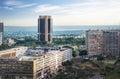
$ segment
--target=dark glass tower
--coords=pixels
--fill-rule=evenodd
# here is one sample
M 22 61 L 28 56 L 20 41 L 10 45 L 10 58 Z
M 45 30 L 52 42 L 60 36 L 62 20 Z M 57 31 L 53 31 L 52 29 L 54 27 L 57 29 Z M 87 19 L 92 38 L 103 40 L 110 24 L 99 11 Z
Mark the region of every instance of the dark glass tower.
M 39 16 L 38 21 L 38 40 L 39 42 L 48 43 L 52 43 L 52 20 L 51 16 Z

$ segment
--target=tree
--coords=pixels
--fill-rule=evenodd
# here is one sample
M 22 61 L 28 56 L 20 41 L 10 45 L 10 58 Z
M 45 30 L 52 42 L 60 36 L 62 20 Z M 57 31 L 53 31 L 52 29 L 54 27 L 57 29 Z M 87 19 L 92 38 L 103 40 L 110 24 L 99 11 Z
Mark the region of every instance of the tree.
M 101 61 L 105 59 L 102 55 L 98 55 L 97 58 L 98 61 Z
M 79 56 L 83 56 L 81 57 L 88 55 L 88 51 L 86 50 L 80 50 L 79 52 Z
M 53 41 L 54 44 L 64 45 L 64 44 L 77 45 L 85 45 L 85 38 L 76 38 L 67 36 L 67 38 L 64 34 L 63 37 L 64 38 L 54 38 Z
M 67 60 L 69 61 L 63 62 L 64 67 L 65 66 L 71 66 L 72 65 L 72 61 L 71 61 Z
M 9 49 L 15 47 L 13 44 L 13 46 L 9 46 L 4 44 L 0 46 L 0 50 L 4 50 Z
M 78 51 L 73 50 L 72 55 L 74 57 L 78 56 L 77 55 L 76 51 L 77 52 Z

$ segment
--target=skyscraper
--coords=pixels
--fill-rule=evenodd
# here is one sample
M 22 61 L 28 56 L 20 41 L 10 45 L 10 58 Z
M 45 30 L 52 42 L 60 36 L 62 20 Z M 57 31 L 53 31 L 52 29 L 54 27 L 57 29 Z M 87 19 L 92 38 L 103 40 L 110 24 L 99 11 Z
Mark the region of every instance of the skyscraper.
M 89 53 L 89 55 L 98 55 L 102 53 L 102 42 L 103 44 L 102 40 L 102 36 L 103 32 L 100 30 L 88 30 L 86 33 L 86 43 L 87 49 Z
M 51 43 L 52 41 L 52 20 L 51 16 L 39 16 L 38 21 L 38 41 L 40 42 L 47 43 Z
M 120 57 L 120 30 L 110 30 L 108 31 L 104 31 L 103 34 L 103 54 L 106 55 L 111 55 L 116 57 Z
M 108 55 L 115 57 L 120 57 L 120 30 L 90 30 L 86 32 L 86 43 L 87 49 L 89 53 L 89 55 L 95 55 L 102 54 L 106 56 L 110 56 Z
M 0 45 L 2 45 L 3 41 L 3 23 L 0 23 Z

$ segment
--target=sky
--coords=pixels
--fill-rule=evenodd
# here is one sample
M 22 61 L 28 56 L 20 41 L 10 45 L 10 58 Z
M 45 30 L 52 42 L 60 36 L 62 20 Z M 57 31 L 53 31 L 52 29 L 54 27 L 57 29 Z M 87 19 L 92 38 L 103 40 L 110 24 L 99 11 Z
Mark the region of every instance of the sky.
M 39 16 L 42 15 L 48 15 L 52 16 L 53 20 L 53 25 L 120 25 L 120 0 L 0 0 L 0 22 L 5 22 L 3 23 L 7 26 L 37 26 L 37 21 Z

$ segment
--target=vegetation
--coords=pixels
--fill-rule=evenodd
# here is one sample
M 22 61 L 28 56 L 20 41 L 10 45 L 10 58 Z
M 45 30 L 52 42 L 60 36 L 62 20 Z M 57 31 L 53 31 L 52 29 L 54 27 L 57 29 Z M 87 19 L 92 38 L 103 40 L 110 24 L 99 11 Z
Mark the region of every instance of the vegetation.
M 74 57 L 78 56 L 77 55 L 77 51 L 73 50 L 72 55 Z
M 86 77 L 86 73 L 80 69 L 78 69 L 72 66 L 73 64 L 74 66 L 74 62 L 72 61 L 68 61 L 64 63 L 67 63 L 64 65 L 65 67 L 64 71 L 59 72 L 59 74 L 53 79 L 88 79 Z
M 106 66 L 105 71 L 106 76 L 105 74 L 105 79 L 120 79 L 120 66 L 112 66 L 114 65 L 110 66 L 108 66 L 110 65 Z
M 70 46 L 63 46 L 63 48 L 69 48 L 73 50 L 74 50 L 74 48 Z
M 88 59 L 86 60 L 80 60 L 80 58 L 74 58 L 72 59 L 72 63 L 68 62 L 70 61 L 64 63 L 67 63 L 63 66 L 65 67 L 63 71 L 59 72 L 57 76 L 56 75 L 55 79 L 89 79 L 90 76 L 92 78 L 95 74 L 96 73 L 97 73 L 105 79 L 119 79 L 120 77 L 120 66 L 116 64 L 111 64 L 103 62 L 101 62 L 101 56 L 100 54 L 100 59 L 99 61 L 99 57 L 98 55 L 98 60 L 93 61 Z M 119 61 L 118 59 L 117 63 Z M 102 59 L 103 61 L 103 58 Z
M 16 46 L 22 46 L 20 45 L 25 46 L 29 46 L 33 47 L 38 45 L 45 46 L 52 46 L 56 45 L 54 46 L 59 45 L 67 45 L 65 44 L 74 45 L 79 45 L 77 46 L 81 45 L 85 45 L 85 38 L 75 38 L 71 37 L 67 38 L 69 37 L 65 38 L 66 37 L 62 38 L 55 38 L 53 39 L 53 43 L 51 44 L 45 44 L 38 42 L 36 38 L 34 37 L 28 36 L 30 37 L 23 37 L 24 40 L 20 40 L 20 38 L 13 38 L 16 42 Z
M 98 55 L 97 58 L 98 61 L 102 61 L 105 60 L 105 57 L 101 56 L 103 55 Z
M 36 44 L 37 40 L 31 37 L 24 37 L 23 40 L 21 40 L 18 38 L 15 39 L 16 43 L 15 45 L 18 46 L 35 46 L 37 43 Z
M 84 56 L 88 55 L 88 51 L 86 50 L 79 50 L 79 56 Z
M 85 38 L 77 38 L 71 37 L 67 38 L 63 37 L 65 38 L 55 38 L 53 39 L 53 43 L 56 45 L 62 45 L 60 44 L 64 45 L 68 44 L 73 45 L 77 45 L 77 46 L 81 45 L 85 45 Z
M 0 46 L 0 50 L 4 50 L 9 49 L 14 47 L 14 46 L 2 45 Z
M 71 66 L 73 62 L 68 60 L 69 61 L 64 62 L 63 65 L 64 66 Z

